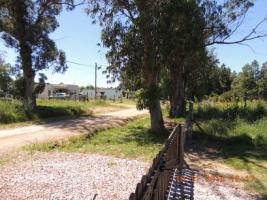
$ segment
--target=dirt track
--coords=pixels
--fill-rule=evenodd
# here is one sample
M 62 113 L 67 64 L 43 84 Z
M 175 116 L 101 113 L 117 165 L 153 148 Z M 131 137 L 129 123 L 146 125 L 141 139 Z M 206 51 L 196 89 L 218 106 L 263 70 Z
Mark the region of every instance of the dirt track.
M 65 139 L 77 135 L 84 133 L 89 133 L 107 129 L 110 128 L 120 126 L 124 124 L 128 121 L 138 116 L 143 115 L 147 113 L 147 111 L 137 111 L 136 108 L 132 106 L 128 108 L 123 110 L 113 112 L 109 112 L 98 114 L 94 117 L 83 117 L 76 119 L 72 119 L 53 122 L 45 124 L 37 125 L 32 125 L 28 126 L 9 129 L 0 130 L 0 157 L 4 154 L 26 145 L 41 142 L 60 139 Z

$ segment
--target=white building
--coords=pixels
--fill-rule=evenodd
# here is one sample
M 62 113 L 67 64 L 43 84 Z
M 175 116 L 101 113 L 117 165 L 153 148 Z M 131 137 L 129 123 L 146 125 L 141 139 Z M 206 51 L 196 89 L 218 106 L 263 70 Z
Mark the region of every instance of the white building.
M 49 97 L 53 97 L 56 93 L 64 93 L 69 96 L 69 99 L 74 100 L 78 100 L 79 98 L 79 86 L 75 85 L 63 84 L 64 83 L 58 84 L 52 84 L 46 83 L 45 89 L 44 90 L 41 94 L 37 94 L 37 98 L 42 99 L 49 99 Z
M 98 98 L 109 99 L 116 99 L 114 100 L 121 98 L 122 96 L 122 92 L 119 90 L 112 88 L 98 88 L 97 91 L 97 96 Z M 81 93 L 80 94 L 84 97 L 90 98 L 94 98 L 95 96 L 95 90 L 93 89 L 89 89 L 91 90 L 85 90 L 81 91 Z

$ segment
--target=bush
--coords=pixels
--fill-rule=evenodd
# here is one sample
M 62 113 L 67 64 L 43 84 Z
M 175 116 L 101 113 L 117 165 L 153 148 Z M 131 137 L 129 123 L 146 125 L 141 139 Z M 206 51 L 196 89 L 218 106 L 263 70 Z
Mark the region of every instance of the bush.
M 204 123 L 203 128 L 206 133 L 211 136 L 225 137 L 229 136 L 231 128 L 233 127 L 233 123 L 229 121 L 217 120 L 209 120 L 208 122 Z
M 199 104 L 195 107 L 195 118 L 197 118 L 197 121 L 201 122 L 201 126 L 206 133 L 217 140 L 223 139 L 225 141 L 243 144 L 247 145 L 249 147 L 255 147 L 266 148 L 267 146 L 267 103 L 263 101 L 257 100 L 249 101 L 246 108 L 242 103 L 237 104 L 232 102 L 210 102 L 206 101 Z
M 52 100 L 37 100 L 37 107 L 35 111 L 24 109 L 22 102 L 17 100 L 7 101 L 0 100 L 0 123 L 7 124 L 17 122 L 22 122 L 32 120 L 40 120 L 53 117 L 67 117 L 84 115 L 88 115 L 92 114 L 91 109 L 97 106 L 105 106 L 109 105 L 106 101 L 92 101 L 87 103 L 74 101 Z
M 256 147 L 259 147 L 267 149 L 267 134 L 263 135 L 264 134 L 260 134 L 258 135 L 254 138 L 253 142 Z

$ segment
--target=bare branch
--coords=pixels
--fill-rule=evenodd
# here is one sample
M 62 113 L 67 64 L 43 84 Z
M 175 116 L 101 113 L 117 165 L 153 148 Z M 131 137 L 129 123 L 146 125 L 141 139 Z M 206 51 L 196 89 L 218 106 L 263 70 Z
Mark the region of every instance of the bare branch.
M 73 4 L 66 2 L 60 2 L 56 0 L 48 0 L 44 2 L 43 5 L 41 5 L 39 10 L 38 13 L 37 19 L 35 23 L 36 24 L 40 23 L 40 22 L 42 18 L 42 17 L 47 10 L 52 5 L 64 5 L 72 7 L 75 7 L 80 6 L 85 4 L 86 0 L 82 0 L 81 2 L 77 4 Z
M 119 2 L 117 3 L 123 5 L 125 9 L 127 12 L 126 14 L 123 10 L 121 12 L 128 18 L 129 18 L 134 25 L 135 21 L 134 15 L 133 15 L 129 6 L 129 2 L 127 2 L 124 0 L 116 0 Z
M 238 28 L 237 26 L 232 33 L 226 37 L 221 40 L 214 40 L 213 38 L 213 41 L 206 43 L 206 46 L 210 46 L 216 44 L 237 44 L 252 40 L 262 38 L 267 36 L 267 32 L 262 34 L 257 34 L 256 30 L 265 22 L 267 21 L 267 16 L 266 16 L 257 24 L 256 25 L 246 36 L 239 40 L 233 41 L 226 41 L 233 33 L 234 32 L 242 25 L 240 24 L 242 23 L 238 24 Z M 242 22 L 244 20 L 240 21 Z

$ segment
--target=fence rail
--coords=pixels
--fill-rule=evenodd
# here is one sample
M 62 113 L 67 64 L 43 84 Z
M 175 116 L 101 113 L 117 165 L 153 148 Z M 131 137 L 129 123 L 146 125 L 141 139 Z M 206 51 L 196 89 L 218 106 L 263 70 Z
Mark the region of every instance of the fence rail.
M 175 169 L 183 168 L 184 164 L 184 149 L 185 133 L 185 129 L 183 125 L 177 125 L 174 129 L 165 143 L 164 147 L 161 150 L 153 161 L 152 165 L 149 170 L 147 174 L 142 177 L 141 182 L 137 184 L 136 191 L 130 195 L 130 200 L 162 200 L 166 199 L 170 185 L 173 175 Z

